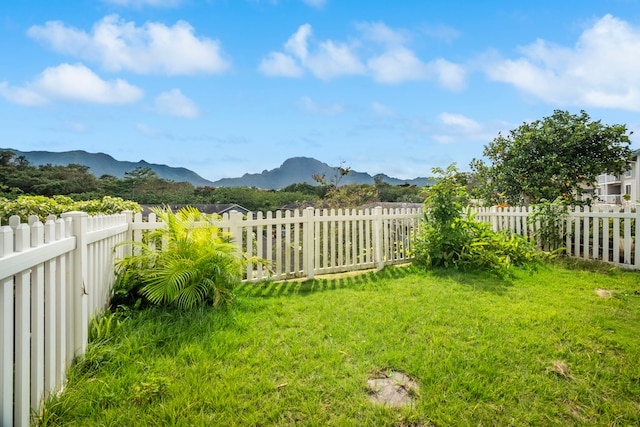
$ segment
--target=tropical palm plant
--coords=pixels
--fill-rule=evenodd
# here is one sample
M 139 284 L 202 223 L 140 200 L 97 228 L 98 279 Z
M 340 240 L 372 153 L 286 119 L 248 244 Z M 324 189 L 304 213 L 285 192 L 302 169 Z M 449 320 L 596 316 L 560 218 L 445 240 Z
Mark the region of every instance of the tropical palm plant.
M 233 288 L 242 279 L 242 267 L 248 262 L 255 261 L 246 259 L 231 242 L 231 236 L 215 225 L 215 216 L 204 214 L 192 207 L 185 207 L 174 213 L 169 207 L 152 210 L 167 226 L 151 231 L 143 242 L 126 242 L 133 245 L 133 254 L 117 261 L 117 270 L 121 283 L 125 282 L 129 292 L 135 291 L 153 303 L 163 305 L 175 305 L 182 308 L 189 308 L 211 302 L 215 307 L 228 307 L 234 300 Z

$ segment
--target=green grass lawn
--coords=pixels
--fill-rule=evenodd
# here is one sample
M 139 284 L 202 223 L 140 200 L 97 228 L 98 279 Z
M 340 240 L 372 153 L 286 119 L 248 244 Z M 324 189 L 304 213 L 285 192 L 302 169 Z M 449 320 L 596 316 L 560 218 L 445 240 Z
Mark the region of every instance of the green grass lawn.
M 445 271 L 425 272 L 412 267 L 388 268 L 380 272 L 301 282 L 246 284 L 237 289 L 238 302 L 234 310 L 223 314 L 208 308 L 188 311 L 157 309 L 135 312 L 109 340 L 90 343 L 86 357 L 71 369 L 66 392 L 48 402 L 39 421 L 43 425 L 118 426 L 251 426 L 255 425 L 350 426 L 418 426 L 587 425 L 620 426 L 640 425 L 640 273 L 572 266 L 548 265 L 533 275 L 517 270 L 511 280 L 504 281 L 488 275 Z M 401 370 L 420 384 L 414 405 L 398 409 L 370 402 L 366 379 L 391 370 Z M 599 297 L 596 289 L 610 290 L 610 298 Z

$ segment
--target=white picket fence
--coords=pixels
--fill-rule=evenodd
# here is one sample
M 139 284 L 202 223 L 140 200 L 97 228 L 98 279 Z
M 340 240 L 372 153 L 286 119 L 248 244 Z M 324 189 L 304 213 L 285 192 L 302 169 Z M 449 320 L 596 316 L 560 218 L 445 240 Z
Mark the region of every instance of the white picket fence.
M 267 260 L 267 265 L 248 264 L 244 273 L 244 281 L 257 282 L 267 279 L 276 280 L 300 277 L 312 279 L 315 275 L 376 268 L 380 269 L 387 265 L 410 261 L 414 238 L 420 230 L 419 224 L 422 218 L 422 209 L 399 209 L 333 210 L 308 208 L 302 211 L 255 212 L 245 215 L 235 212 L 225 213 L 216 224 L 224 231 L 231 233 L 234 242 L 241 252 Z M 164 226 L 152 213 L 145 222 L 140 214 L 135 214 L 132 226 L 134 240 L 140 241 L 145 231 Z
M 30 218 L 28 224 L 20 223 L 19 217 L 11 217 L 9 226 L 0 227 L 0 426 L 29 426 L 31 411 L 37 412 L 43 399 L 63 386 L 67 369 L 74 357 L 83 355 L 87 344 L 89 319 L 108 304 L 114 279 L 114 258 L 124 256 L 128 246 L 118 244 L 131 240 L 131 214 L 90 217 L 80 211 L 63 214 L 61 218 L 50 217 L 44 224 L 35 217 Z
M 152 215 L 144 222 L 141 215 L 128 212 L 116 215 L 91 217 L 82 212 L 71 212 L 59 218 L 51 217 L 43 224 L 33 217 L 28 224 L 20 224 L 17 218 L 12 218 L 9 226 L 0 227 L 0 426 L 28 426 L 31 411 L 37 412 L 43 399 L 63 386 L 66 369 L 74 358 L 83 354 L 87 344 L 89 323 L 92 316 L 107 306 L 114 281 L 114 260 L 126 255 L 131 249 L 125 242 L 142 240 L 147 231 L 165 226 Z M 245 216 L 232 212 L 221 217 L 217 225 L 231 233 L 238 250 L 268 260 L 268 265 L 249 265 L 244 273 L 244 281 L 278 280 L 299 277 L 312 278 L 316 275 L 382 267 L 409 261 L 423 215 L 421 209 L 321 210 L 310 208 L 303 211 L 252 213 Z M 565 227 L 567 255 L 588 259 L 597 259 L 628 268 L 640 269 L 640 247 L 634 244 L 640 237 L 640 227 L 636 227 L 640 213 L 629 207 L 623 209 L 607 207 L 598 209 L 576 208 L 570 212 Z M 491 222 L 495 230 L 507 229 L 526 236 L 532 235 L 536 225 L 527 220 L 531 210 L 523 208 L 475 208 L 476 220 Z
M 566 255 L 573 257 L 607 262 L 622 268 L 638 270 L 640 266 L 640 245 L 636 245 L 640 238 L 640 227 L 636 226 L 640 219 L 640 211 L 634 206 L 621 207 L 608 205 L 589 207 L 575 207 L 569 210 L 567 219 L 563 227 Z M 525 236 L 533 236 L 536 224 L 527 219 L 534 208 L 515 207 L 505 208 L 474 208 L 473 211 L 476 215 L 476 220 L 491 223 L 495 231 L 506 229 Z

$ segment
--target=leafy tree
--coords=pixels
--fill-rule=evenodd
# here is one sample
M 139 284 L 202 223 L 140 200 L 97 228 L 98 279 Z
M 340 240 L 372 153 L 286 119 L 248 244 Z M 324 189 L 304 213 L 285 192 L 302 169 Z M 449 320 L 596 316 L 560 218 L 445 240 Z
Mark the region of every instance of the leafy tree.
M 378 194 L 376 188 L 373 186 L 365 184 L 350 184 L 339 187 L 330 187 L 321 205 L 328 208 L 354 208 L 369 203 L 379 201 Z
M 382 176 L 379 175 L 374 177 L 375 187 L 378 193 L 379 200 L 382 202 L 397 202 L 422 203 L 426 196 L 425 189 L 414 185 L 405 184 L 397 185 L 392 185 L 386 182 L 384 182 Z
M 314 199 L 318 197 L 324 197 L 327 191 L 327 187 L 322 185 L 315 185 L 305 182 L 297 183 L 291 184 L 279 190 L 280 192 L 289 193 L 299 193 L 307 195 Z
M 543 200 L 554 200 L 559 197 L 572 204 L 581 204 L 588 187 L 593 186 L 598 175 L 603 173 L 620 174 L 624 172 L 631 153 L 626 125 L 604 125 L 599 121 L 593 121 L 585 111 L 575 115 L 557 109 L 553 115 L 530 123 L 524 123 L 506 136 L 501 134 L 485 147 L 483 154 L 489 161 L 488 166 L 482 161 L 474 159 L 470 166 L 484 182 L 483 197 L 491 202 L 506 202 L 513 205 L 537 203 Z
M 67 195 L 75 193 L 91 192 L 98 189 L 98 181 L 95 176 L 89 172 L 89 167 L 77 164 L 71 164 L 64 166 L 47 164 L 38 167 L 39 181 L 32 186 L 31 191 L 36 194 L 48 196 L 61 195 Z

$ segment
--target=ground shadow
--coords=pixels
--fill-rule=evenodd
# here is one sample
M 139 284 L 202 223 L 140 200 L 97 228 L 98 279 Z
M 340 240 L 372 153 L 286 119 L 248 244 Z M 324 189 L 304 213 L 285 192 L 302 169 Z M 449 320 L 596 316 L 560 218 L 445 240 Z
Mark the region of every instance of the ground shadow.
M 482 270 L 462 270 L 450 268 L 435 268 L 428 270 L 427 274 L 444 282 L 450 282 L 463 285 L 477 291 L 484 292 L 488 292 L 500 295 L 505 294 L 513 285 L 513 276 L 501 277 L 488 271 Z M 521 273 L 519 271 L 514 273 Z
M 267 298 L 294 295 L 306 295 L 342 289 L 358 289 L 367 290 L 384 288 L 384 281 L 403 278 L 420 270 L 411 264 L 399 267 L 390 266 L 378 271 L 370 271 L 359 273 L 328 275 L 308 280 L 293 280 L 273 282 L 268 281 L 257 283 L 243 283 L 236 290 L 237 294 L 253 297 Z

